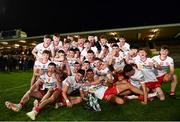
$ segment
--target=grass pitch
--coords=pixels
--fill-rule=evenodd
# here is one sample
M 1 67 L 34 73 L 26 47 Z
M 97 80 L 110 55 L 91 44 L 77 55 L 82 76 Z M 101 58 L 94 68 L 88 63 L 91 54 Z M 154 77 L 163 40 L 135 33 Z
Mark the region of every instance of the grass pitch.
M 135 120 L 142 120 L 147 121 L 151 120 L 172 121 L 176 121 L 180 120 L 180 100 L 172 99 L 166 94 L 166 101 L 159 101 L 158 99 L 148 103 L 147 105 L 142 105 L 139 101 L 135 100 L 131 100 L 127 101 L 124 105 L 117 105 L 113 103 L 108 103 L 100 101 L 99 100 L 102 110 L 101 112 L 94 112 L 85 110 L 82 106 L 82 104 L 75 105 L 71 108 L 67 108 L 63 107 L 58 109 L 54 109 L 54 105 L 50 105 L 43 109 L 38 115 L 36 120 L 41 121 L 78 121 L 109 121 L 128 120 L 126 121 Z M 27 91 L 30 85 L 30 80 L 32 76 L 32 70 L 27 72 L 0 72 L 0 121 L 28 121 L 30 120 L 26 115 L 27 112 L 31 111 L 33 104 L 33 99 L 30 100 L 22 111 L 17 113 L 7 109 L 4 105 L 5 101 L 10 101 L 18 103 L 23 94 Z M 170 83 L 164 83 L 162 87 L 164 92 L 170 92 Z M 177 85 L 176 94 L 180 96 L 180 84 Z M 176 73 L 179 79 L 180 77 L 180 69 L 176 69 Z

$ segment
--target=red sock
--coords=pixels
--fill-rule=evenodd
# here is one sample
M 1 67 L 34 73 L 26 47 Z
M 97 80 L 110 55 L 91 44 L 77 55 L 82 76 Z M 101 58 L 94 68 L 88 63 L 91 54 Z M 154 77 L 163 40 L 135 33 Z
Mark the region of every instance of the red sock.
M 20 102 L 19 104 L 20 104 L 22 108 L 24 105 L 24 103 Z
M 41 109 L 38 105 L 36 108 L 35 106 L 35 111 L 38 112 L 40 112 Z
M 144 101 L 144 96 L 143 95 L 139 95 L 138 98 L 138 100 L 143 101 Z
M 175 92 L 171 91 L 170 94 L 171 95 L 175 95 Z

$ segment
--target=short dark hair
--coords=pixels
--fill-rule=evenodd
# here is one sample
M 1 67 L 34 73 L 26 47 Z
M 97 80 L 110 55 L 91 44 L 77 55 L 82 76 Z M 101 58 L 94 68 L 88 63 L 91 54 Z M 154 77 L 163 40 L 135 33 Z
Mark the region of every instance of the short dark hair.
M 52 66 L 56 67 L 56 64 L 52 62 L 51 61 L 48 65 L 48 66 Z
M 120 47 L 116 44 L 113 44 L 112 47 L 118 47 L 118 48 Z
M 97 61 L 97 60 L 102 62 L 104 61 L 100 58 L 97 57 L 93 60 Z
M 66 53 L 62 50 L 58 50 L 58 53 L 62 53 L 64 54 Z
M 80 63 L 76 61 L 74 64 L 80 64 Z
M 94 51 L 92 50 L 88 50 L 87 53 L 93 53 L 94 55 Z
M 41 53 L 45 54 L 43 53 L 48 54 L 49 54 L 50 57 L 51 53 L 49 50 L 45 50 Z
M 80 69 L 76 72 L 82 74 L 84 77 L 85 71 L 86 70 L 81 69 Z
M 43 38 L 50 38 L 51 40 L 51 36 L 47 34 L 43 36 L 45 37 Z
M 130 64 L 126 64 L 124 68 L 123 67 L 123 71 L 124 73 L 129 72 L 133 70 L 133 66 Z
M 168 50 L 169 50 L 169 47 L 167 45 L 163 45 L 162 44 L 161 49 Z
M 59 37 L 61 36 L 57 33 L 54 33 L 53 36 Z
M 83 64 L 86 63 L 90 64 L 90 62 L 88 61 L 84 61 Z
M 85 40 L 84 44 L 85 43 L 90 43 L 90 41 L 89 40 Z
M 106 45 L 103 45 L 104 48 L 108 49 L 110 48 Z
M 88 68 L 86 72 L 93 72 L 93 69 L 89 68 L 89 70 Z

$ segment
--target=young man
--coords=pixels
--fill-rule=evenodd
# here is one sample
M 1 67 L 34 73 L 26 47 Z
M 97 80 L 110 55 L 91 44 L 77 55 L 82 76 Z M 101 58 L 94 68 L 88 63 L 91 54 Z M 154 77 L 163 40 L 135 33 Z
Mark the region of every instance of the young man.
M 118 45 L 121 50 L 126 54 L 127 54 L 130 49 L 130 45 L 126 42 L 126 38 L 122 37 L 120 37 L 119 40 Z
M 147 93 L 148 92 L 151 90 L 157 92 L 157 96 L 158 95 L 160 100 L 165 100 L 165 97 L 163 92 L 160 86 L 160 84 L 156 78 L 155 72 L 155 68 L 157 67 L 156 63 L 150 58 L 147 57 L 147 51 L 144 49 L 139 49 L 139 53 L 138 51 L 140 58 L 139 60 L 136 60 L 135 64 L 137 65 L 138 69 L 140 69 L 142 71 L 144 78 L 145 84 L 148 89 Z
M 147 94 L 147 90 L 144 79 L 144 76 L 141 70 L 137 69 L 136 67 L 131 65 L 132 64 L 126 64 L 123 70 L 124 74 L 128 77 L 128 82 L 135 87 L 139 89 L 142 89 L 143 90 L 144 98 L 142 102 L 143 104 L 147 104 L 148 95 Z
M 30 87 L 30 88 L 24 95 L 21 99 L 19 103 L 17 104 L 7 101 L 6 100 L 5 104 L 7 108 L 12 110 L 16 112 L 19 112 L 30 99 L 32 97 L 34 97 L 38 99 L 42 99 L 43 97 L 50 88 L 53 89 L 57 87 L 55 86 L 59 86 L 60 87 L 58 83 L 59 82 L 59 78 L 55 71 L 56 69 L 56 65 L 53 63 L 49 63 L 48 68 L 48 72 L 41 75 L 40 77 L 33 86 Z
M 112 52 L 109 56 L 108 59 L 109 57 L 108 64 L 108 65 L 112 65 L 116 73 L 117 72 L 122 71 L 125 65 L 124 56 L 123 52 L 121 51 L 120 50 L 118 45 L 117 44 L 113 44 L 112 48 Z
M 34 102 L 34 106 L 32 110 L 33 111 L 31 111 L 25 114 L 33 120 L 35 120 L 37 115 L 47 104 L 56 102 L 57 101 L 58 101 L 62 91 L 61 88 L 61 82 L 59 78 L 58 74 L 51 74 L 49 69 L 49 73 L 48 71 L 47 75 L 45 75 L 41 78 L 45 81 L 43 85 L 43 88 L 48 90 L 46 94 L 43 97 L 39 103 L 38 100 L 35 100 Z M 49 65 L 53 67 L 52 68 L 51 71 L 53 72 L 55 71 L 54 67 L 57 66 L 53 63 L 52 63 Z
M 50 59 L 50 52 L 48 50 L 44 50 L 42 54 L 42 57 L 35 61 L 33 71 L 33 75 L 31 79 L 31 87 L 39 77 L 39 76 L 45 72 L 47 72 L 48 68 L 48 64 L 50 63 L 49 57 Z
M 54 35 L 53 33 L 53 40 L 51 44 L 53 45 L 55 53 L 55 55 L 57 51 L 62 48 L 62 41 L 60 41 L 60 37 L 59 34 L 55 33 Z
M 98 58 L 95 58 L 94 64 L 95 68 L 94 69 L 95 75 L 102 76 L 106 76 L 109 72 L 109 67 L 108 69 L 107 64 L 104 63 L 102 59 Z
M 76 76 L 68 76 L 62 83 L 62 93 L 61 100 L 64 105 L 68 107 L 72 107 L 73 104 L 76 104 L 81 102 L 82 100 L 80 96 L 80 94 L 79 90 L 82 84 L 82 80 L 84 76 L 85 72 L 85 71 L 81 69 L 74 75 Z
M 160 50 L 160 55 L 154 56 L 152 59 L 158 63 L 161 67 L 162 68 L 157 69 L 157 78 L 161 84 L 164 80 L 164 82 L 172 81 L 171 84 L 171 88 L 170 95 L 175 95 L 175 91 L 177 83 L 178 82 L 177 77 L 174 73 L 175 68 L 174 67 L 174 60 L 170 57 L 168 56 L 169 52 L 169 48 L 166 46 L 162 46 Z
M 54 48 L 52 44 L 51 43 L 51 37 L 49 35 L 45 35 L 43 40 L 45 41 L 41 43 L 35 46 L 36 47 L 32 50 L 32 54 L 36 57 L 36 61 L 39 57 L 40 59 L 42 56 L 43 51 L 46 50 L 50 51 L 53 58 L 55 55 Z

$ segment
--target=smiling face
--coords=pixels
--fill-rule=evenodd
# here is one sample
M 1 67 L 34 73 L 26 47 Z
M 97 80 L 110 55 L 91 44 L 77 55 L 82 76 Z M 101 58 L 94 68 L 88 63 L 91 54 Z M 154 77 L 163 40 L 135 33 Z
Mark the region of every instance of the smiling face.
M 44 38 L 44 44 L 49 45 L 50 45 L 51 41 L 51 38 Z
M 56 69 L 57 68 L 53 65 L 49 65 L 48 68 L 48 72 L 54 73 Z
M 76 81 L 81 81 L 83 79 L 83 75 L 79 73 L 76 73 L 75 77 Z
M 161 49 L 160 51 L 160 55 L 165 57 L 168 56 L 169 52 L 168 49 Z
M 86 77 L 89 79 L 94 78 L 94 72 L 90 70 L 86 72 Z

